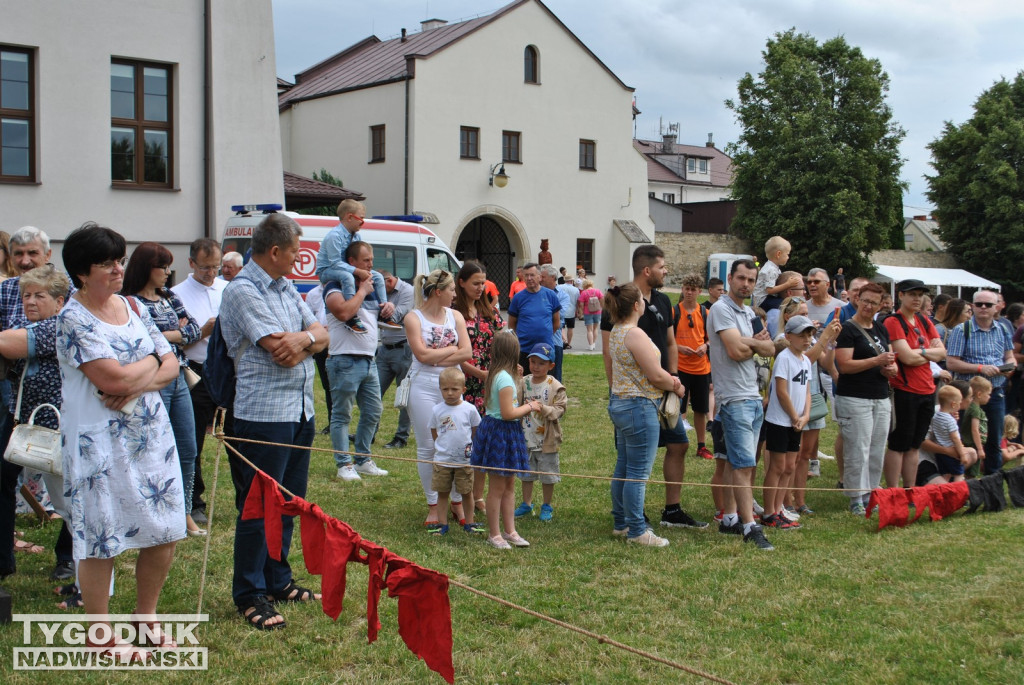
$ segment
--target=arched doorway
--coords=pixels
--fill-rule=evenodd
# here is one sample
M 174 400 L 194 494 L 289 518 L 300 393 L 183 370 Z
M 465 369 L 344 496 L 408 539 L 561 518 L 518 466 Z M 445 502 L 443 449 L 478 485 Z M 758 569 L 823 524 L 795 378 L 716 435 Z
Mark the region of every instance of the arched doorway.
M 488 279 L 497 285 L 500 295 L 500 305 L 503 310 L 507 309 L 509 302 L 507 295 L 514 276 L 514 254 L 506 232 L 501 223 L 491 216 L 484 215 L 472 219 L 461 232 L 455 250 L 456 257 L 461 261 L 475 259 L 485 264 Z

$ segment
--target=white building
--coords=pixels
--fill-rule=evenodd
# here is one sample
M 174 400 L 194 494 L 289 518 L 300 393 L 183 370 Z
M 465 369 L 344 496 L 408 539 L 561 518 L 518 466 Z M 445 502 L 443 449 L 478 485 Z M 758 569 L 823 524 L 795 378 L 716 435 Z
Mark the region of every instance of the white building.
M 582 264 L 602 282 L 608 273 L 627 278 L 633 246 L 653 239 L 653 225 L 647 213 L 645 160 L 632 146 L 632 89 L 624 84 L 539 0 L 518 0 L 491 15 L 450 25 L 440 19 L 423 22 L 421 31 L 383 42 L 373 35 L 297 75 L 295 85 L 280 95 L 282 146 L 285 170 L 305 175 L 323 167 L 366 195 L 369 215 L 424 213 L 437 217 L 435 231 L 463 258 L 481 258 L 504 294 L 518 263 L 535 260 L 542 239 L 547 237 L 556 267 Z M 493 180 L 503 167 L 508 178 Z
M 11 232 L 26 224 L 40 227 L 56 240 L 55 262 L 60 262 L 59 240 L 87 219 L 118 229 L 132 243 L 155 239 L 173 251 L 179 277 L 187 271 L 187 245 L 197 237 L 217 236 L 234 203 L 283 201 L 283 192 L 271 0 L 215 0 L 184 2 L 0 0 L 0 75 L 4 81 L 0 97 L 0 205 L 3 209 L 1 229 Z

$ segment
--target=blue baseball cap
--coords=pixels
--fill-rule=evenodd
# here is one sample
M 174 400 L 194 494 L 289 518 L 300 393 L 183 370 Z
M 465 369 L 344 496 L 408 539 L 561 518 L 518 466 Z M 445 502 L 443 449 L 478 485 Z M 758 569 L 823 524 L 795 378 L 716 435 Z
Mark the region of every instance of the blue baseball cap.
M 535 356 L 545 360 L 551 363 L 555 362 L 552 345 L 542 343 L 537 343 L 531 350 L 528 357 L 533 357 Z

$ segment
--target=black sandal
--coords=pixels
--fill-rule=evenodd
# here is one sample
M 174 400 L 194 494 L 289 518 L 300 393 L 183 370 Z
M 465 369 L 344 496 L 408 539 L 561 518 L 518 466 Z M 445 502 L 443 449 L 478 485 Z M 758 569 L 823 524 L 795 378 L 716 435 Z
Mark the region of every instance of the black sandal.
M 69 594 L 67 599 L 57 604 L 56 607 L 62 610 L 68 610 L 84 608 L 84 601 L 81 593 L 77 591 Z
M 318 601 L 313 590 L 297 585 L 293 580 L 283 589 L 268 596 L 268 600 L 273 603 L 282 602 L 294 602 L 301 603 Z
M 287 624 L 283 619 L 280 623 L 267 624 L 268 620 L 281 616 L 273 607 L 266 597 L 261 595 L 255 595 L 237 606 L 238 612 L 249 625 L 261 631 L 270 631 L 284 628 Z

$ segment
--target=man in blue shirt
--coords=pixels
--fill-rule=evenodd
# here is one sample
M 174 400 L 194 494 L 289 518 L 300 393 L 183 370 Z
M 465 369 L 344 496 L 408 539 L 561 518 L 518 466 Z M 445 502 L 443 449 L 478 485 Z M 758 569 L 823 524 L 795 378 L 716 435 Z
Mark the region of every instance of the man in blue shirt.
M 565 319 L 567 309 L 569 309 L 570 299 L 567 293 L 559 289 L 557 282 L 557 271 L 553 265 L 545 264 L 540 267 L 541 276 L 540 277 L 542 288 L 555 292 L 559 302 L 560 328 L 553 334 L 551 343 L 554 349 L 555 361 L 555 366 L 551 374 L 560 383 L 562 379 L 562 367 L 564 351 L 564 343 L 561 329 Z
M 560 336 L 560 312 L 561 306 L 555 291 L 541 286 L 540 274 L 536 263 L 529 263 L 523 266 L 523 276 L 526 287 L 515 295 L 510 304 L 508 312 L 509 327 L 516 333 L 520 344 L 520 363 L 525 370 L 529 368 L 528 352 L 538 343 L 553 345 L 555 335 Z
M 236 394 L 234 402 L 234 430 L 237 437 L 298 447 L 285 448 L 264 444 L 241 443 L 238 448 L 254 465 L 298 497 L 306 494 L 310 447 L 314 436 L 314 410 L 312 388 L 315 371 L 312 355 L 328 345 L 328 332 L 316 319 L 289 280 L 300 245 L 301 227 L 284 214 L 269 214 L 253 231 L 251 259 L 224 290 L 219 318 L 224 340 L 236 367 Z M 240 515 L 236 523 L 232 596 L 239 611 L 249 624 L 261 630 L 284 628 L 284 620 L 271 604 L 276 601 L 318 601 L 319 595 L 294 583 L 287 558 L 293 530 L 293 517 L 283 517 L 281 561 L 269 557 L 262 519 L 242 520 Z M 234 457 L 230 463 L 239 514 L 243 508 L 255 474 L 252 468 Z
M 989 290 L 977 290 L 973 298 L 974 316 L 965 323 L 950 329 L 947 346 L 947 368 L 959 380 L 968 380 L 974 376 L 984 376 L 992 383 L 993 389 L 988 403 L 982 406 L 988 420 L 988 434 L 984 446 L 984 473 L 989 474 L 999 471 L 1002 466 L 1001 442 L 1005 412 L 1005 395 L 1007 379 L 1015 369 L 1005 372 L 999 370 L 1000 365 L 1014 363 L 1012 339 L 1006 330 L 994 320 L 998 305 L 998 294 Z

